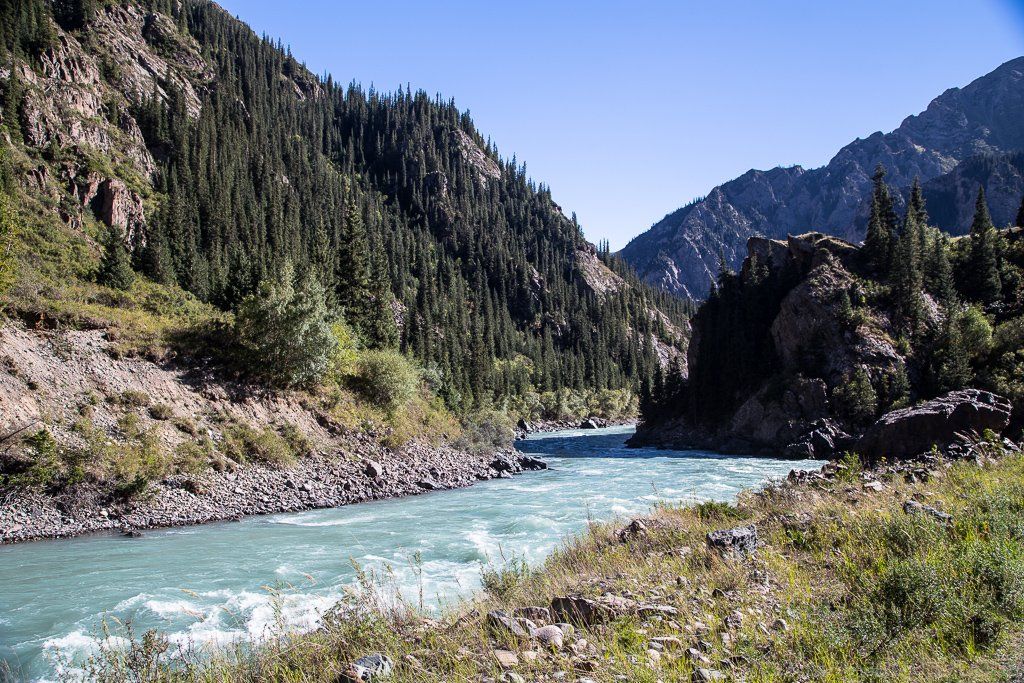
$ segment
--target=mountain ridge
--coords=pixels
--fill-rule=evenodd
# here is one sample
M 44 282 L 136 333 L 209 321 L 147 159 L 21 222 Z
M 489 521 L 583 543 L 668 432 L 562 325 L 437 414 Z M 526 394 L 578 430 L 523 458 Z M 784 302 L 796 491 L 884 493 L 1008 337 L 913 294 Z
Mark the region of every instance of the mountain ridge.
M 671 213 L 633 240 L 619 253 L 645 280 L 677 294 L 700 298 L 706 295 L 717 277 L 720 255 L 733 268 L 740 266 L 748 238 L 757 235 L 775 238 L 816 229 L 854 242 L 862 238 L 868 210 L 864 200 L 869 195 L 874 167 L 881 162 L 888 170 L 888 183 L 904 192 L 916 176 L 924 183 L 953 172 L 957 165 L 973 157 L 1014 152 L 1024 149 L 1024 133 L 1017 122 L 1024 119 L 1024 57 L 1018 57 L 961 87 L 950 88 L 931 101 L 924 111 L 907 117 L 890 133 L 877 132 L 843 146 L 826 165 L 811 170 L 796 166 L 759 170 L 753 169 L 712 189 L 705 198 Z M 1014 217 L 1003 213 L 1001 197 L 1009 191 L 1000 184 L 985 188 L 993 199 L 994 218 L 1002 223 Z

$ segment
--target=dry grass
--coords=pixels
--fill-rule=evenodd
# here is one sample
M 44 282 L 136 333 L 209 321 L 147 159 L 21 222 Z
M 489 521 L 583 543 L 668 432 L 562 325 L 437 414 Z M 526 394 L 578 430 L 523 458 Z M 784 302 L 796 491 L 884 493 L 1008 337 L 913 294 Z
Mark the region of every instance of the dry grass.
M 493 649 L 504 646 L 520 654 L 516 672 L 530 682 L 589 677 L 596 681 L 690 681 L 696 665 L 720 670 L 730 679 L 764 683 L 782 681 L 999 681 L 1018 662 L 1009 648 L 1020 642 L 1024 616 L 1024 457 L 1013 455 L 981 467 L 965 463 L 940 468 L 926 484 L 889 480 L 883 493 L 864 492 L 856 480 L 777 488 L 744 496 L 737 508 L 718 504 L 653 510 L 645 534 L 625 544 L 617 535 L 617 525 L 597 525 L 568 542 L 537 571 L 516 563 L 484 574 L 489 591 L 433 620 L 416 606 L 400 601 L 386 583 L 364 576 L 361 586 L 319 631 L 197 657 L 163 650 L 159 636 L 141 640 L 129 656 L 112 653 L 94 663 L 93 675 L 99 680 L 292 681 L 334 681 L 349 661 L 371 652 L 384 652 L 397 662 L 393 681 L 478 681 L 502 676 Z M 549 604 L 553 597 L 569 594 L 613 595 L 675 608 L 676 616 L 645 618 L 626 613 L 610 623 L 578 628 L 562 652 L 547 651 L 532 642 L 512 642 L 487 631 L 483 615 L 490 610 Z M 756 522 L 762 542 L 754 558 L 746 561 L 725 560 L 705 545 L 707 531 Z M 939 507 L 954 515 L 952 524 L 903 512 L 902 503 L 911 498 Z M 678 637 L 682 647 L 650 655 L 652 637 Z M 698 664 L 684 650 L 694 647 L 710 662 Z

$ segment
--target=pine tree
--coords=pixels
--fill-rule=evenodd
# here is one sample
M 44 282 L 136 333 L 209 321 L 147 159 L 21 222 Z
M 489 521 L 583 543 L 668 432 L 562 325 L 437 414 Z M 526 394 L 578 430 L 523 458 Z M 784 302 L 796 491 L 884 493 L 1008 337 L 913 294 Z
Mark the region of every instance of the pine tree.
M 328 372 L 338 345 L 332 329 L 326 290 L 311 271 L 299 279 L 290 261 L 286 261 L 278 276 L 263 281 L 255 294 L 248 296 L 239 307 L 235 322 L 236 338 L 245 358 L 247 371 L 276 386 L 308 386 L 317 383 Z
M 1001 282 L 999 270 L 999 236 L 990 217 L 983 187 L 979 187 L 975 212 L 970 231 L 970 239 L 967 276 L 969 287 L 969 296 L 972 300 L 987 306 L 997 302 L 1001 295 Z
M 130 288 L 134 281 L 135 275 L 131 265 L 131 261 L 121 230 L 116 226 L 112 226 L 107 232 L 103 245 L 103 253 L 97 278 L 99 283 L 115 289 L 126 290 Z
M 920 323 L 922 307 L 921 294 L 924 285 L 920 249 L 922 227 L 917 222 L 918 213 L 912 204 L 907 210 L 902 230 L 897 238 L 891 272 L 897 309 L 908 331 L 912 334 L 916 331 Z
M 884 166 L 879 163 L 872 178 L 873 188 L 871 211 L 865 239 L 864 251 L 872 268 L 879 272 L 887 272 L 892 259 L 896 233 L 896 216 L 890 191 L 884 180 L 886 173 Z
M 1021 204 L 1017 213 L 1016 220 L 1016 226 L 1020 227 L 1024 227 L 1024 198 L 1022 198 Z
M 939 303 L 949 313 L 957 304 L 957 295 L 952 266 L 949 257 L 949 239 L 944 235 L 937 234 L 932 245 L 932 252 L 929 271 L 933 281 L 931 290 Z

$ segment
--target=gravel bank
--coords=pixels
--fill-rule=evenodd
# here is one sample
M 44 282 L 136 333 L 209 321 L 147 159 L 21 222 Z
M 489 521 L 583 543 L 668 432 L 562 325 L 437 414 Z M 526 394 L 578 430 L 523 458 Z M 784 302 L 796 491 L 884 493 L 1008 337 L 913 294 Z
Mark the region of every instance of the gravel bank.
M 135 500 L 118 500 L 109 489 L 84 484 L 69 492 L 57 495 L 21 490 L 0 492 L 0 545 L 49 538 L 64 538 L 105 530 L 121 530 L 132 533 L 149 528 L 183 526 L 240 518 L 244 516 L 325 508 L 467 486 L 479 481 L 516 475 L 531 469 L 544 469 L 544 463 L 512 451 L 485 455 L 473 455 L 449 448 L 414 444 L 397 454 L 364 436 L 352 436 L 344 448 L 329 455 L 311 455 L 290 469 L 275 469 L 257 465 L 245 466 L 233 472 L 211 472 L 193 476 L 175 476 L 152 485 L 147 493 Z

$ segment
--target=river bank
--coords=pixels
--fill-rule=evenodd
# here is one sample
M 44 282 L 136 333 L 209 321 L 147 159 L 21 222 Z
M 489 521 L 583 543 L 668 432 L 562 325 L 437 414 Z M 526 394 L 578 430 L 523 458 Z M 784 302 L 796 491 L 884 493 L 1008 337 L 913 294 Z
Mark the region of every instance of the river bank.
M 472 454 L 444 446 L 414 443 L 399 451 L 386 448 L 365 435 L 353 435 L 337 453 L 309 455 L 287 469 L 248 464 L 232 472 L 208 471 L 200 475 L 174 476 L 152 484 L 145 493 L 128 500 L 120 500 L 108 489 L 84 483 L 56 496 L 36 490 L 10 490 L 0 495 L 0 544 L 69 537 L 105 530 L 119 530 L 135 535 L 152 528 L 194 525 L 217 521 L 236 520 L 246 516 L 327 508 L 419 494 L 428 491 L 461 488 L 480 481 L 519 474 L 526 470 L 544 468 L 544 464 L 510 450 L 492 454 Z
M 440 614 L 426 614 L 410 603 L 389 606 L 379 601 L 391 588 L 370 586 L 359 598 L 347 601 L 313 634 L 274 638 L 244 656 L 229 648 L 211 657 L 166 649 L 157 641 L 136 651 L 135 665 L 111 655 L 95 662 L 91 672 L 101 682 L 126 665 L 143 680 L 263 680 L 356 681 L 369 672 L 394 683 L 444 680 L 533 681 L 728 681 L 732 680 L 967 681 L 974 683 L 1014 680 L 1023 671 L 1019 648 L 1024 634 L 1024 547 L 1018 534 L 1021 490 L 1024 486 L 1024 456 L 997 443 L 977 443 L 970 459 L 940 458 L 865 471 L 854 463 L 831 463 L 814 473 L 745 493 L 736 506 L 714 503 L 683 507 L 662 506 L 630 522 L 591 524 L 586 534 L 570 539 L 538 569 L 510 567 L 485 577 L 485 591 L 472 602 Z
M 154 628 L 175 644 L 192 644 L 198 653 L 233 642 L 272 637 L 282 629 L 294 634 L 314 629 L 325 612 L 360 589 L 362 577 L 372 576 L 387 582 L 386 601 L 396 595 L 436 616 L 474 596 L 489 573 L 521 566 L 538 567 L 568 538 L 583 533 L 595 522 L 647 514 L 652 507 L 681 501 L 732 500 L 743 490 L 784 478 L 795 464 L 780 459 L 737 457 L 695 452 L 641 451 L 623 446 L 632 429 L 613 428 L 536 436 L 517 445 L 522 452 L 548 463 L 550 469 L 520 477 L 493 479 L 462 489 L 299 512 L 244 517 L 237 522 L 148 530 L 138 539 L 110 531 L 65 540 L 0 546 L 0 614 L 0 660 L 11 662 L 19 680 L 59 680 L 54 665 L 95 655 L 105 619 L 117 637 L 125 635 L 112 619 L 132 624 L 137 635 Z M 817 469 L 823 462 L 796 464 Z

